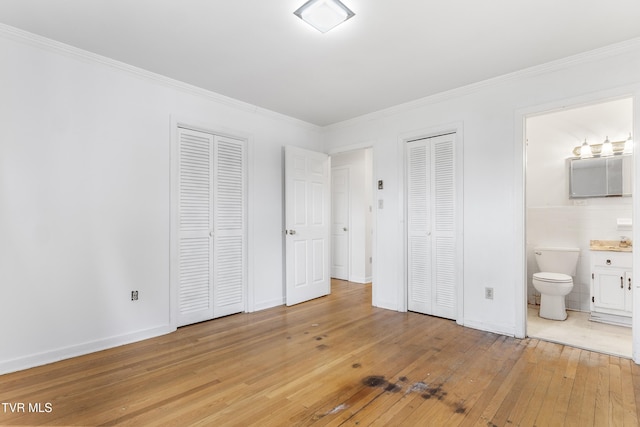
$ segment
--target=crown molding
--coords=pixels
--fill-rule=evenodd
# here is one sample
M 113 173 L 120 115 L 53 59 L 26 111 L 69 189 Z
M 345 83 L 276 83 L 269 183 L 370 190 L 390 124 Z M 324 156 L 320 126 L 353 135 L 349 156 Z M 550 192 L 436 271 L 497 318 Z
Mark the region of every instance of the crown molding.
M 560 70 L 640 49 L 640 38 L 636 38 L 513 72 L 424 97 L 343 121 L 324 126 L 317 125 L 280 113 L 248 103 L 125 63 L 4 24 L 0 23 L 0 36 L 86 62 L 101 64 L 127 73 L 149 81 L 240 110 L 296 125 L 307 130 L 325 133 L 329 131 L 350 127 L 365 122 L 395 115 L 422 107 L 471 94 L 483 89 L 519 79 L 532 77 Z
M 640 37 L 639 37 L 563 58 L 513 72 L 449 90 L 424 97 L 340 122 L 324 126 L 324 132 L 346 128 L 369 121 L 381 119 L 452 99 L 475 93 L 483 89 L 520 79 L 533 77 L 557 71 L 622 54 L 629 52 L 640 50 Z
M 60 42 L 4 24 L 0 23 L 0 36 L 78 60 L 90 63 L 99 64 L 122 71 L 148 81 L 178 90 L 193 95 L 198 96 L 223 105 L 247 112 L 261 115 L 273 119 L 287 122 L 312 131 L 320 131 L 321 127 L 317 125 L 251 104 L 202 88 L 107 57 Z

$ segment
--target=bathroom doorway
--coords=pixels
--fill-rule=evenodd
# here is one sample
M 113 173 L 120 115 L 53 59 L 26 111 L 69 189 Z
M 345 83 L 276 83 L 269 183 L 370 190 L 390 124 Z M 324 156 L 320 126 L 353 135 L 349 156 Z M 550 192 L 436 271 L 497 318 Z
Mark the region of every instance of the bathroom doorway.
M 579 148 L 585 141 L 597 151 L 607 138 L 617 149 L 613 157 L 622 157 L 623 144 L 631 135 L 633 124 L 633 98 L 626 97 L 525 116 L 526 165 L 525 172 L 525 204 L 527 331 L 527 336 L 631 358 L 632 354 L 632 333 L 630 325 L 620 326 L 615 317 L 594 322 L 592 292 L 591 240 L 620 241 L 623 236 L 631 237 L 632 195 L 618 196 L 570 197 L 570 159 L 580 156 Z M 532 284 L 532 274 L 538 271 L 534 253 L 536 247 L 578 248 L 580 252 L 576 274 L 573 278 L 573 289 L 565 298 L 568 316 L 566 321 L 549 320 L 539 317 L 540 295 Z

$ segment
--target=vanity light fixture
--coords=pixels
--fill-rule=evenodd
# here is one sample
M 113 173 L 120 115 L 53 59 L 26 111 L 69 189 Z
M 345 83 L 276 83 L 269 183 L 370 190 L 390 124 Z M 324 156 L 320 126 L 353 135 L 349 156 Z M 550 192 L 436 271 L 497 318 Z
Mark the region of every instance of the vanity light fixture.
M 583 158 L 598 157 L 605 157 L 619 155 L 627 155 L 633 153 L 633 140 L 630 132 L 629 139 L 617 141 L 609 141 L 608 137 L 602 144 L 590 144 L 585 140 L 581 145 L 575 146 L 572 152 L 575 157 Z M 607 146 L 607 145 L 612 146 L 609 152 Z
M 325 33 L 345 21 L 356 15 L 352 11 L 339 0 L 309 0 L 294 12 L 294 14 L 322 33 Z
M 626 154 L 631 154 L 633 151 L 633 142 L 632 137 L 630 132 L 627 140 L 625 141 L 623 153 Z
M 612 143 L 608 140 L 608 135 L 602 145 L 600 156 L 602 157 L 606 157 L 614 155 Z
M 594 157 L 590 146 L 585 139 L 583 143 L 580 147 L 580 158 L 583 159 Z

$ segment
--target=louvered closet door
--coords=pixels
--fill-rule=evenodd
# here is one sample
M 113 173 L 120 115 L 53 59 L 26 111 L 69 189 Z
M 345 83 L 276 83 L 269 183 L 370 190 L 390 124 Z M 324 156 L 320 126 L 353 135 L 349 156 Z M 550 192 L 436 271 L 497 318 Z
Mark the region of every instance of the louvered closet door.
M 246 260 L 245 227 L 246 223 L 245 194 L 246 182 L 245 175 L 245 141 L 216 136 L 214 146 L 214 157 L 215 161 L 214 174 L 214 291 L 213 299 L 214 307 L 214 318 L 244 311 L 245 270 Z
M 431 155 L 430 148 L 425 139 L 407 144 L 407 184 L 408 264 L 408 310 L 424 313 L 430 313 L 431 309 L 432 278 L 431 271 L 431 208 L 430 198 L 431 176 Z
M 213 136 L 199 132 L 179 128 L 178 217 L 178 273 L 179 277 L 178 294 L 178 326 L 210 319 L 213 317 L 213 277 L 212 273 L 213 243 L 213 177 L 212 173 L 213 159 Z
M 454 148 L 455 134 L 451 134 L 407 143 L 407 193 L 408 271 L 408 310 L 454 319 L 456 318 L 456 292 L 455 225 L 456 221 Z
M 179 129 L 178 192 L 178 281 L 178 326 L 189 324 L 243 311 L 245 298 L 246 264 L 246 181 L 245 164 L 246 150 L 244 141 L 221 137 L 186 129 Z

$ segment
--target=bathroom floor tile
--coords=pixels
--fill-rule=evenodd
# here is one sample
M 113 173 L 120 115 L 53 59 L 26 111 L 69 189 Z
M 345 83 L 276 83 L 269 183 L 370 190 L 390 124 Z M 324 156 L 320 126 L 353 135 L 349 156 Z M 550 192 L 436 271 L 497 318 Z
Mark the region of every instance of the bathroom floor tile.
M 539 306 L 529 305 L 527 316 L 527 335 L 531 337 L 594 351 L 627 358 L 632 358 L 632 332 L 631 328 L 589 321 L 589 313 L 569 310 L 567 320 L 563 321 L 550 320 L 539 317 Z

